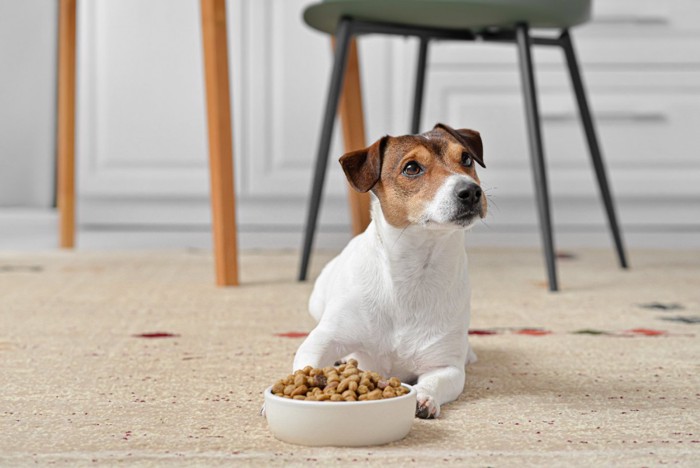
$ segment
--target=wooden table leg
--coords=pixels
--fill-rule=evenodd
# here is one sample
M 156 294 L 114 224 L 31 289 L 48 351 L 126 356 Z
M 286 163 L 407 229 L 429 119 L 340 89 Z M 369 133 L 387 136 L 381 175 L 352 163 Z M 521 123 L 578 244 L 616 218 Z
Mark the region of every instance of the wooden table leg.
M 352 151 L 366 147 L 364 120 L 358 52 L 356 40 L 354 38 L 350 45 L 344 81 L 344 85 L 339 104 L 339 113 L 341 118 L 346 152 Z M 369 193 L 362 193 L 355 191 L 348 183 L 348 196 L 352 225 L 353 235 L 357 235 L 363 232 L 370 223 L 370 198 Z
M 201 8 L 208 123 L 211 193 L 214 251 L 216 266 L 216 281 L 218 286 L 227 286 L 238 285 L 237 237 L 235 215 L 235 197 L 233 177 L 233 156 L 228 61 L 225 0 L 201 0 Z
M 59 11 L 58 87 L 57 132 L 57 201 L 59 217 L 59 245 L 63 248 L 73 248 L 75 243 L 75 156 L 74 152 L 75 142 L 75 88 L 76 66 L 76 0 L 60 0 Z

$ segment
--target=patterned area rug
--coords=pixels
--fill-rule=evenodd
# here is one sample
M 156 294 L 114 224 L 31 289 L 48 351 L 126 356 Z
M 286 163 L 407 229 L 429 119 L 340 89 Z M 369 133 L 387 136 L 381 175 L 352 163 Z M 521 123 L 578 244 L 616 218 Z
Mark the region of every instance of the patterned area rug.
M 213 287 L 211 255 L 203 251 L 106 253 L 0 254 L 0 466 L 56 463 L 68 466 L 124 462 L 133 465 L 305 465 L 317 461 L 324 464 L 443 465 L 647 466 L 665 464 L 700 467 L 700 324 L 700 251 L 632 251 L 630 271 L 618 270 L 611 251 L 583 250 L 560 254 L 561 293 L 547 293 L 541 256 L 537 250 L 496 250 L 470 251 L 470 266 L 474 292 L 471 341 L 480 360 L 470 367 L 463 397 L 445 407 L 439 420 L 416 421 L 407 439 L 386 446 L 362 448 L 306 448 L 278 442 L 268 431 L 265 419 L 259 416 L 262 390 L 291 369 L 292 355 L 314 323 L 305 310 L 311 284 L 294 282 L 298 258 L 294 252 L 245 253 L 241 261 L 242 287 L 225 289 Z M 315 273 L 331 255 L 318 254 Z

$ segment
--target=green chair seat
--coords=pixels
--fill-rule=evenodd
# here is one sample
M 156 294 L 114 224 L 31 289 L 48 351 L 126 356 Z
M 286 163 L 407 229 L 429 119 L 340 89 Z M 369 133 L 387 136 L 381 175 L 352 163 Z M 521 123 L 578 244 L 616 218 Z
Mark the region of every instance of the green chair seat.
M 471 30 L 477 32 L 487 28 L 498 27 L 508 28 L 523 21 L 533 28 L 552 28 L 563 29 L 586 22 L 590 18 L 591 0 L 327 0 L 309 6 L 304 12 L 304 19 L 308 25 L 318 30 L 331 34 L 335 33 L 338 22 L 344 15 L 359 20 L 431 28 Z

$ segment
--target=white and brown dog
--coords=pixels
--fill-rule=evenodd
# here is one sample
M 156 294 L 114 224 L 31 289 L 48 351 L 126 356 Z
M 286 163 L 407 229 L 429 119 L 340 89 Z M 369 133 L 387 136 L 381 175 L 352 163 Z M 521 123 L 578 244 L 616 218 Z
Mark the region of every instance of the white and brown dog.
M 468 344 L 468 329 L 470 317 L 470 288 L 463 232 L 486 215 L 487 205 L 475 168 L 475 162 L 484 167 L 481 137 L 478 132 L 466 129 L 455 130 L 444 124 L 438 124 L 430 131 L 422 134 L 396 137 L 385 136 L 368 148 L 343 155 L 340 162 L 351 185 L 360 192 L 373 191 L 372 221 L 365 232 L 354 238 L 341 253 L 326 266 L 317 280 L 310 300 L 309 309 L 318 324 L 299 348 L 294 359 L 294 369 L 329 366 L 339 359 L 356 358 L 361 368 L 400 378 L 404 382 L 415 383 L 418 401 L 416 415 L 421 418 L 433 418 L 439 415 L 441 405 L 456 399 L 464 389 L 466 363 L 476 359 Z

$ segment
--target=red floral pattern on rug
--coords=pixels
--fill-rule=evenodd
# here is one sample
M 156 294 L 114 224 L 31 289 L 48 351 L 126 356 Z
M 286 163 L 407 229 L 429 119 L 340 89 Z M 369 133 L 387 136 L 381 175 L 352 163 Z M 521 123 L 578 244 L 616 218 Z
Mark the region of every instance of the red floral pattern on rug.
M 180 337 L 178 336 L 180 335 L 167 332 L 148 332 L 146 333 L 134 334 L 133 337 L 150 339 L 167 338 L 171 338 Z
M 302 338 L 308 336 L 308 332 L 300 332 L 291 331 L 291 332 L 277 333 L 274 335 L 278 337 L 291 338 Z

